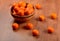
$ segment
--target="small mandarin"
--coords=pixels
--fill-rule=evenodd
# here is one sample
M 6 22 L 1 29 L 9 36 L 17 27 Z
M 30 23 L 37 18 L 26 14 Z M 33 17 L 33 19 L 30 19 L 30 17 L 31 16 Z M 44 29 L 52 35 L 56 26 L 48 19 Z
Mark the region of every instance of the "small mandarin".
M 36 4 L 35 6 L 37 9 L 41 9 L 41 5 L 40 4 Z
M 25 15 L 29 15 L 29 14 L 33 13 L 34 9 L 33 8 L 29 8 L 27 7 L 25 11 Z
M 33 24 L 31 23 L 27 23 L 26 26 L 27 29 L 33 29 Z
M 48 27 L 48 31 L 49 33 L 53 33 L 54 31 L 55 30 L 51 27 Z
M 13 23 L 12 26 L 14 30 L 15 28 L 15 30 L 19 28 L 19 25 L 17 23 Z
M 26 8 L 25 11 L 25 15 L 29 15 L 30 14 L 29 11 L 30 8 Z
M 32 34 L 35 36 L 39 35 L 39 31 L 35 29 L 33 31 L 32 29 Z
M 30 12 L 30 15 L 34 10 L 35 9 L 31 8 L 29 12 Z
M 52 19 L 56 19 L 57 17 L 56 13 L 52 13 L 51 16 Z
M 16 15 L 23 16 L 24 16 L 24 10 L 19 10 L 18 14 Z
M 15 5 L 14 10 L 16 13 L 19 11 L 19 7 L 17 6 L 16 7 Z
M 31 13 L 35 10 L 31 9 L 27 11 L 27 15 L 31 14 Z
M 44 21 L 45 19 L 44 15 L 40 15 L 39 18 L 40 21 Z
M 24 2 L 19 2 L 18 5 L 19 3 L 19 7 L 25 7 L 26 5 L 26 3 Z

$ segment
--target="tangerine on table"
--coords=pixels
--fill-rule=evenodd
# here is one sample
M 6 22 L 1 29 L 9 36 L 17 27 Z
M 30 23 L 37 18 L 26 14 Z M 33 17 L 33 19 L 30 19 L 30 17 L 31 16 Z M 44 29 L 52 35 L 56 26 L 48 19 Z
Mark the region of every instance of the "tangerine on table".
M 54 31 L 55 30 L 51 27 L 48 27 L 48 31 L 49 33 L 53 33 Z
M 27 23 L 26 26 L 27 29 L 33 29 L 33 24 L 31 23 Z
M 44 15 L 40 15 L 39 18 L 40 21 L 44 21 L 45 19 Z
M 37 9 L 41 9 L 41 5 L 40 4 L 36 4 L 35 6 Z
M 52 19 L 56 19 L 57 17 L 56 13 L 52 13 L 51 16 Z
M 19 25 L 17 23 L 13 23 L 12 26 L 14 30 L 15 28 L 15 30 L 19 28 Z
M 39 35 L 39 31 L 35 29 L 33 31 L 32 29 L 32 34 L 35 36 Z

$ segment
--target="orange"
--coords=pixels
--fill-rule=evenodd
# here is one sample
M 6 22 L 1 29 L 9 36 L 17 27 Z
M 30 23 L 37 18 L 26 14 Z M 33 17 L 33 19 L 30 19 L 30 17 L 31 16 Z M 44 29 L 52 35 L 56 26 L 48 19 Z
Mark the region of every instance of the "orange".
M 27 23 L 26 26 L 27 29 L 33 29 L 33 24 L 31 23 Z
M 32 8 L 27 7 L 25 10 L 25 15 L 29 15 L 33 13 L 34 9 Z
M 30 8 L 25 8 L 25 15 L 29 15 L 31 13 L 28 12 Z
M 24 10 L 19 10 L 18 14 L 16 15 L 23 16 L 24 16 Z
M 16 7 L 15 5 L 14 10 L 17 14 L 19 10 L 19 7 L 17 6 Z
M 33 13 L 34 9 L 32 7 L 29 11 L 30 14 Z
M 54 31 L 55 30 L 51 27 L 48 27 L 48 31 L 49 33 L 53 33 Z
M 39 31 L 35 29 L 33 31 L 32 29 L 32 34 L 35 36 L 39 35 Z
M 40 15 L 39 18 L 40 21 L 44 21 L 45 19 L 44 15 Z
M 35 6 L 37 9 L 41 9 L 41 5 L 40 4 L 36 4 Z
M 26 3 L 24 2 L 19 2 L 18 5 L 19 3 L 19 7 L 25 7 L 26 5 Z
M 12 25 L 13 29 L 18 29 L 19 27 L 20 26 L 16 23 L 13 23 Z
M 52 19 L 56 19 L 57 17 L 56 13 L 52 13 L 51 16 Z

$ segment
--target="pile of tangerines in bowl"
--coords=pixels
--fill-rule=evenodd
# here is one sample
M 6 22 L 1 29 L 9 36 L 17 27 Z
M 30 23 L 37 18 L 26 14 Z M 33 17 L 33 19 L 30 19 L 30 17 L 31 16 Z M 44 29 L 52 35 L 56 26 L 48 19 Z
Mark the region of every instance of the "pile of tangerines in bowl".
M 17 2 L 19 3 L 14 3 L 12 6 L 11 10 L 11 14 L 16 20 L 23 21 L 29 20 L 34 14 L 34 6 L 32 4 L 24 2 Z

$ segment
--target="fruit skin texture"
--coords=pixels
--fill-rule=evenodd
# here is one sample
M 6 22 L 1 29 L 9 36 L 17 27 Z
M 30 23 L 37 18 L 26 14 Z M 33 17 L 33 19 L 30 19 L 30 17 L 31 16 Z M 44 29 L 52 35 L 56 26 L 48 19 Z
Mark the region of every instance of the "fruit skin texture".
M 12 26 L 14 30 L 16 30 L 20 27 L 19 26 L 17 23 L 13 23 Z
M 39 4 L 37 4 L 35 5 L 36 9 L 41 9 L 41 5 Z
M 33 31 L 32 29 L 32 33 L 34 36 L 38 36 L 39 35 L 39 31 L 35 29 Z
M 55 30 L 51 27 L 48 27 L 48 33 L 53 33 L 54 31 Z
M 52 13 L 51 16 L 52 19 L 56 19 L 57 17 L 56 13 Z
M 40 21 L 44 21 L 45 19 L 44 15 L 40 15 L 39 18 Z
M 31 23 L 27 23 L 26 26 L 27 29 L 33 29 L 33 24 Z

